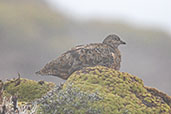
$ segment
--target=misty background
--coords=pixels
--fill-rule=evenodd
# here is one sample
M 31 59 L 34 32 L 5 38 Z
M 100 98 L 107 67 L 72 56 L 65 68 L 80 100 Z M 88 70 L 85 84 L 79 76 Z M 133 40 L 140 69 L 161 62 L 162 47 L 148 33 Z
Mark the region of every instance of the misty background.
M 121 37 L 121 39 L 127 43 L 127 45 L 119 47 L 122 55 L 121 71 L 130 73 L 137 76 L 143 80 L 146 86 L 150 86 L 158 89 L 170 95 L 171 95 L 171 50 L 171 14 L 167 14 L 171 9 L 168 5 L 170 1 L 166 0 L 151 1 L 145 0 L 147 2 L 135 2 L 135 0 L 130 0 L 129 2 L 121 0 L 120 2 L 111 0 L 102 0 L 102 2 L 87 0 L 86 2 L 75 0 L 71 1 L 63 0 L 11 0 L 1 0 L 0 3 L 0 79 L 4 80 L 17 77 L 17 72 L 21 73 L 21 77 L 30 79 L 51 81 L 58 83 L 62 82 L 63 80 L 57 77 L 49 76 L 36 76 L 34 73 L 43 67 L 48 62 L 56 58 L 64 52 L 76 45 L 92 43 L 102 42 L 105 37 L 111 33 L 115 33 Z

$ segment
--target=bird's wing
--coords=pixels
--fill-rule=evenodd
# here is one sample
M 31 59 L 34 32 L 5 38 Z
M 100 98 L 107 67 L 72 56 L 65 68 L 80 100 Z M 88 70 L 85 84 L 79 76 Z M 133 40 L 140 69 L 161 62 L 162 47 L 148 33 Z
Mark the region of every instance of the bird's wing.
M 67 79 L 71 73 L 72 74 L 75 71 L 80 69 L 84 67 L 91 66 L 101 65 L 109 67 L 111 67 L 114 62 L 114 59 L 110 49 L 107 45 L 99 44 L 89 44 L 89 45 L 82 46 L 84 45 L 77 46 L 71 49 L 65 53 L 61 55 L 61 56 L 45 65 L 43 69 L 38 72 L 38 74 L 45 75 L 54 75 L 64 79 Z
M 74 63 L 75 65 L 76 63 L 77 62 L 75 58 L 77 58 L 79 55 L 78 51 L 82 48 L 84 47 L 82 46 L 76 46 L 60 56 L 58 58 L 51 61 L 44 66 L 40 71 L 36 72 L 36 74 L 45 75 L 52 75 L 57 76 L 61 78 L 66 79 L 69 74 L 71 74 L 71 69 Z
M 113 57 L 111 53 L 111 51 L 109 47 L 109 46 L 102 44 L 91 44 L 84 46 L 84 48 L 79 48 L 76 53 L 78 53 L 75 55 L 79 55 L 78 56 L 75 61 L 79 61 L 79 64 L 81 64 L 80 67 L 82 64 L 82 67 L 91 66 L 102 65 L 104 64 L 105 66 L 105 64 L 109 67 L 107 64 L 109 63 L 110 65 L 110 61 L 112 64 L 113 60 Z
M 119 70 L 120 69 L 120 65 L 121 59 L 120 52 L 118 48 L 113 48 L 107 45 L 103 44 L 96 44 L 92 45 L 88 45 L 85 47 L 85 51 L 86 50 L 88 51 L 83 55 L 86 55 L 86 58 L 85 56 L 87 63 L 88 64 L 93 66 L 97 65 L 100 65 L 112 68 L 116 70 Z

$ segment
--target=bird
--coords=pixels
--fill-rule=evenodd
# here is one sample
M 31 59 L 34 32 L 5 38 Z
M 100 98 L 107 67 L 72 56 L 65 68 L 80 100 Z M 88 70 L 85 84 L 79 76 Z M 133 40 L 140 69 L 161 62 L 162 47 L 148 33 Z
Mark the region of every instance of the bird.
M 104 39 L 102 43 L 92 43 L 85 45 L 79 45 L 74 47 L 62 54 L 62 55 L 46 64 L 40 71 L 36 72 L 36 74 L 41 75 L 49 75 L 56 76 L 65 80 L 67 80 L 72 73 L 85 67 L 91 67 L 99 65 L 118 70 L 120 69 L 121 57 L 120 50 L 119 52 L 118 46 L 121 44 L 126 44 L 125 42 L 121 40 L 119 36 L 115 34 L 110 34 Z

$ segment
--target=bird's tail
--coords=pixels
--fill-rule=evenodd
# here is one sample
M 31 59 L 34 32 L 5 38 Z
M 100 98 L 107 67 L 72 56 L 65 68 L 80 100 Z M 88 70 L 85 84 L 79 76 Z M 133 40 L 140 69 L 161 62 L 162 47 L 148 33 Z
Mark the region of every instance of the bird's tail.
M 37 75 L 42 74 L 39 72 L 41 71 L 38 71 L 34 73 Z
M 45 75 L 44 71 L 43 73 L 42 70 L 35 72 L 36 75 Z
M 46 75 L 52 75 L 53 73 L 48 70 L 50 69 L 46 69 L 44 68 L 34 73 L 37 75 L 43 75 L 41 76 Z

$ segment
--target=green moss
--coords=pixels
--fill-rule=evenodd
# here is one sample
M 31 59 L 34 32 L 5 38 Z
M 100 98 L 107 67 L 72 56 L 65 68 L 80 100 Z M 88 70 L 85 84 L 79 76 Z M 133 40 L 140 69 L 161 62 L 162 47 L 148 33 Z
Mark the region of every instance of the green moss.
M 73 83 L 72 87 L 81 89 L 81 91 L 90 93 L 94 92 L 98 92 L 101 97 L 103 97 L 103 100 L 98 101 L 96 104 L 92 104 L 92 106 L 94 106 L 99 107 L 103 109 L 103 113 L 111 113 L 124 114 L 122 113 L 129 114 L 136 113 L 141 114 L 145 113 L 150 114 L 155 112 L 156 113 L 171 113 L 168 111 L 171 111 L 170 106 L 165 102 L 163 102 L 163 99 L 153 95 L 149 92 L 148 92 L 144 86 L 143 81 L 137 77 L 130 74 L 117 71 L 116 71 L 112 69 L 100 66 L 95 66 L 97 67 L 88 67 L 76 72 L 71 75 L 69 79 L 65 82 L 64 89 L 68 84 Z
M 63 114 L 67 113 L 82 114 L 88 113 L 89 114 L 167 114 L 171 113 L 171 109 L 168 103 L 163 100 L 163 97 L 159 96 L 156 93 L 155 95 L 148 91 L 148 90 L 144 85 L 142 80 L 137 77 L 130 74 L 121 72 L 108 68 L 101 66 L 97 66 L 95 67 L 91 67 L 83 68 L 82 70 L 74 72 L 65 83 L 62 88 L 62 89 L 55 93 L 55 95 L 49 99 L 48 99 L 40 106 L 38 114 L 47 114 L 45 113 L 52 114 L 57 113 Z
M 44 84 L 40 84 L 36 81 L 25 79 L 20 79 L 20 84 L 18 85 L 17 86 L 14 80 L 11 80 L 4 83 L 5 87 L 4 85 L 4 95 L 7 96 L 16 95 L 18 96 L 18 100 L 22 102 L 29 102 L 34 100 L 38 98 L 40 98 L 55 86 L 54 85 L 53 83 L 45 82 Z

